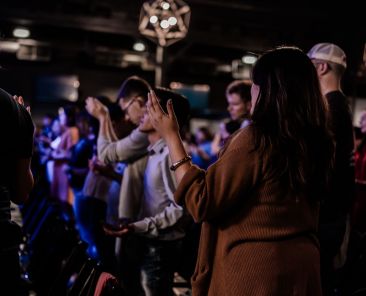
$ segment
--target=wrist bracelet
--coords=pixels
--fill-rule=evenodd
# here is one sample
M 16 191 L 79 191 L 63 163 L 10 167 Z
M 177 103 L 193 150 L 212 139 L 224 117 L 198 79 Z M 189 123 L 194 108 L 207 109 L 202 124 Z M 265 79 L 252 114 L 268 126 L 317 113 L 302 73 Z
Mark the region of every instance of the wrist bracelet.
M 192 159 L 190 155 L 189 157 L 188 155 L 186 156 L 182 159 L 174 163 L 170 166 L 170 170 L 173 171 L 174 171 L 180 166 L 186 162 L 191 160 Z

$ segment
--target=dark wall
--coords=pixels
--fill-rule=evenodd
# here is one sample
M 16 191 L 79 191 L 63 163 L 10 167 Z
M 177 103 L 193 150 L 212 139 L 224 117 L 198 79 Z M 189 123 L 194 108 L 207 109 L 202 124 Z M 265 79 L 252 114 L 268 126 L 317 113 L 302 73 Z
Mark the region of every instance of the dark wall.
M 39 113 L 52 112 L 56 110 L 59 104 L 42 102 L 38 102 L 36 98 L 36 88 L 37 78 L 41 76 L 68 75 L 74 75 L 78 76 L 80 84 L 79 91 L 79 103 L 82 103 L 89 96 L 105 95 L 115 100 L 118 89 L 125 78 L 131 75 L 137 75 L 142 77 L 152 84 L 154 83 L 154 71 L 143 71 L 139 68 L 119 68 L 100 66 L 85 62 L 82 58 L 71 60 L 64 60 L 56 62 L 34 62 L 18 61 L 14 57 L 1 55 L 0 60 L 0 64 L 3 68 L 0 72 L 0 87 L 14 95 L 22 95 L 33 110 L 33 114 L 37 116 Z M 199 73 L 189 75 L 183 74 L 172 65 L 167 71 L 167 87 L 171 81 L 176 81 L 189 84 L 196 84 L 194 83 L 207 84 L 210 86 L 209 102 L 209 111 L 212 110 L 216 113 L 226 113 L 226 108 L 225 89 L 228 83 L 232 80 L 231 75 L 212 76 L 208 77 Z

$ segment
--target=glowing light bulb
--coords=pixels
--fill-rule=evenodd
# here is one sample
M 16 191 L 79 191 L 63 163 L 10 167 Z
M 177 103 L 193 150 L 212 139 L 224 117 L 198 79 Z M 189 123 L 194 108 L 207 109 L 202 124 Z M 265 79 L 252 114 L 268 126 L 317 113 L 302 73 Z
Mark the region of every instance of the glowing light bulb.
M 161 5 L 161 6 L 164 10 L 168 10 L 170 8 L 170 4 L 166 2 L 163 2 Z
M 167 20 L 163 20 L 163 22 L 162 20 L 160 24 L 161 28 L 166 29 L 169 27 L 169 22 Z
M 146 48 L 144 43 L 140 42 L 136 42 L 133 46 L 133 48 L 136 52 L 137 51 L 141 52 L 145 50 L 145 48 Z
M 151 24 L 155 24 L 158 20 L 158 17 L 154 15 L 152 16 L 151 16 L 149 21 L 150 21 Z
M 30 31 L 28 29 L 24 28 L 15 28 L 13 31 L 13 36 L 19 38 L 28 38 L 30 35 Z
M 257 57 L 249 55 L 245 56 L 244 55 L 242 59 L 243 63 L 248 64 L 253 64 L 257 61 Z
M 177 24 L 177 20 L 176 17 L 172 17 L 174 16 L 170 17 L 169 16 L 168 22 L 170 26 L 173 26 Z

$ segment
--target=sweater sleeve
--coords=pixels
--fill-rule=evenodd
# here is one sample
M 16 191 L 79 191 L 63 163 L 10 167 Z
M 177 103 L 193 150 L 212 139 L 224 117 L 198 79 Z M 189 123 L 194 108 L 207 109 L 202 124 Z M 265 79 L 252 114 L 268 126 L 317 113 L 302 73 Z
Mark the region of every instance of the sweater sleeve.
M 259 172 L 260 171 L 259 158 L 250 145 L 251 141 L 247 135 L 242 133 L 234 139 L 222 154 L 217 162 L 210 166 L 206 172 L 193 165 L 183 178 L 175 193 L 175 198 L 178 203 L 185 203 L 186 207 L 196 222 L 205 221 L 215 219 L 230 212 L 231 209 L 243 201 L 258 180 Z

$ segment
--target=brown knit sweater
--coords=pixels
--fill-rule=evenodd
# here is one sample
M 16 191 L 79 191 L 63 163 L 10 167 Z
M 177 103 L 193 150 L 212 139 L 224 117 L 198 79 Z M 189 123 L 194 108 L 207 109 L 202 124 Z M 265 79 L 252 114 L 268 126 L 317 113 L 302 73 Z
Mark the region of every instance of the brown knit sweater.
M 235 134 L 220 156 L 218 161 L 207 169 L 207 173 L 193 165 L 179 185 L 175 195 L 177 202 L 184 203 L 195 220 L 202 223 L 201 236 L 195 272 L 192 278 L 193 295 L 252 295 L 321 295 L 319 268 L 319 250 L 314 234 L 316 230 L 318 209 L 317 205 L 311 206 L 303 194 L 296 195 L 290 194 L 285 186 L 281 186 L 275 176 L 267 174 L 266 168 L 270 159 L 262 158 L 253 150 L 252 127 L 248 127 Z

